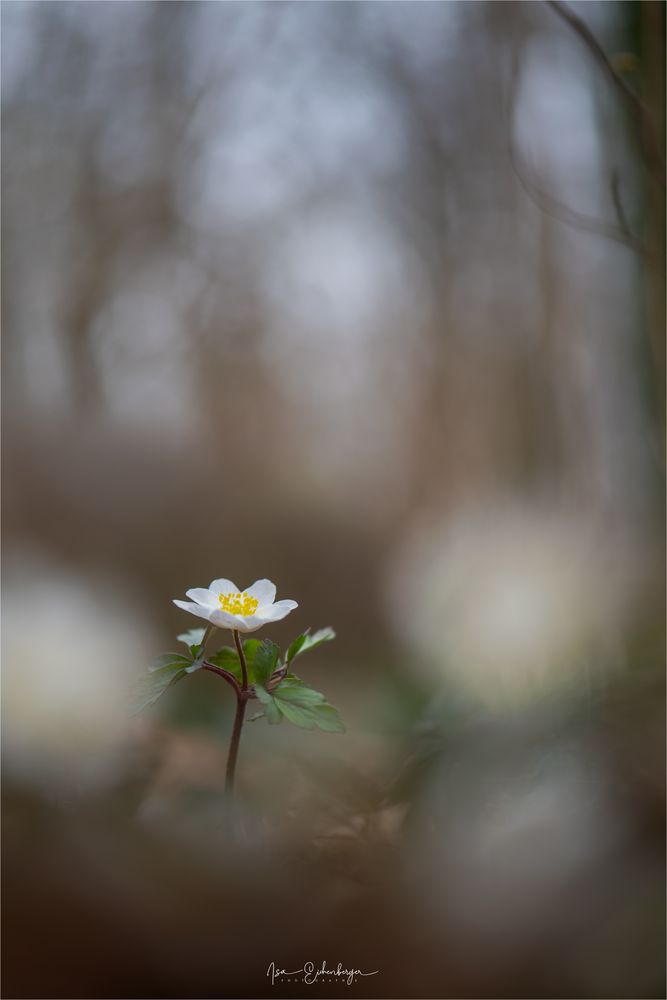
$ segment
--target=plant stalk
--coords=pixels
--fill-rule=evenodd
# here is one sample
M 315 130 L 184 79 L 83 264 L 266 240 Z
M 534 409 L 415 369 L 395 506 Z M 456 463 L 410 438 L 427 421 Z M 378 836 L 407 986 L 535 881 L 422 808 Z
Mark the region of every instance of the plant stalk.
M 225 793 L 230 802 L 233 798 L 234 784 L 237 759 L 241 735 L 248 698 L 248 673 L 242 644 L 238 630 L 232 630 L 233 635 L 240 662 L 242 675 L 242 684 L 240 690 L 236 692 L 237 704 L 227 761 L 225 784 Z

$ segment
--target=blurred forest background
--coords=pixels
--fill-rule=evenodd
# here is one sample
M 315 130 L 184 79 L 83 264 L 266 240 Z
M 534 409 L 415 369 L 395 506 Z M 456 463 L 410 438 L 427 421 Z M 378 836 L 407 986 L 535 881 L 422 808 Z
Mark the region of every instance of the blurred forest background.
M 422 997 L 664 997 L 664 177 L 665 7 L 648 3 L 418 3 L 14 2 L 2 4 L 4 519 L 3 693 L 5 997 L 417 996 Z M 154 654 L 174 647 L 174 634 L 197 625 L 170 602 L 222 575 L 244 586 L 265 575 L 301 607 L 267 634 L 284 643 L 307 626 L 333 625 L 339 636 L 302 670 L 340 708 L 349 732 L 335 737 L 257 723 L 244 730 L 238 778 L 247 841 L 234 852 L 221 839 L 221 791 L 233 705 L 218 678 L 195 674 L 139 719 L 128 716 L 127 692 Z M 269 985 L 267 964 L 295 970 L 309 960 L 379 972 L 353 985 Z

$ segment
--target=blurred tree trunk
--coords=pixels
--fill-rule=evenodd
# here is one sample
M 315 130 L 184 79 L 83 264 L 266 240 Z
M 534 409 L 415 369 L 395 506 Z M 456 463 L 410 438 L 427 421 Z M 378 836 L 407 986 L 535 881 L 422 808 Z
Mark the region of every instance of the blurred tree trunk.
M 655 253 L 646 263 L 645 280 L 647 322 L 655 363 L 655 374 L 658 390 L 660 429 L 664 436 L 665 403 L 665 312 L 666 308 L 665 285 L 665 177 L 650 171 L 646 181 L 646 241 Z M 642 97 L 662 152 L 665 147 L 665 4 L 654 0 L 643 0 L 640 4 L 640 43 L 641 51 L 640 70 Z

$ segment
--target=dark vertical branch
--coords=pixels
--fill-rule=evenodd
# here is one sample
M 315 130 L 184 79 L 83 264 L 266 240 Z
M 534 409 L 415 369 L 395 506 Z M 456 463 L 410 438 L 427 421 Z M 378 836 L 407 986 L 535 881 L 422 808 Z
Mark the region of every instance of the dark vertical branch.
M 656 181 L 665 187 L 665 163 L 663 146 L 658 137 L 653 117 L 647 105 L 632 89 L 621 75 L 615 69 L 598 40 L 585 22 L 565 3 L 560 0 L 547 0 L 548 4 L 561 19 L 565 21 L 580 38 L 612 84 L 617 90 L 626 105 L 639 124 L 642 143 L 647 165 Z M 659 12 L 662 5 L 653 3 Z

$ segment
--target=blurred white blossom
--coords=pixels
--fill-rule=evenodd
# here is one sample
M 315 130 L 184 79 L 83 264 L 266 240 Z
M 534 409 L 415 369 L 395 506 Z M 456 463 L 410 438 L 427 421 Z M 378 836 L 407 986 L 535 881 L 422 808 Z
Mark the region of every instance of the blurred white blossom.
M 3 607 L 3 741 L 4 761 L 9 773 L 44 784 L 77 785 L 104 782 L 114 777 L 130 724 L 129 695 L 132 683 L 150 655 L 153 638 L 132 609 L 119 597 L 119 589 L 106 580 L 86 579 L 40 563 L 27 571 L 24 565 L 5 588 Z
M 532 506 L 499 505 L 451 516 L 444 530 L 431 527 L 421 530 L 400 553 L 389 593 L 391 613 L 418 662 L 426 666 L 431 677 L 446 677 L 465 693 L 490 706 L 518 705 L 571 682 L 583 689 L 601 671 L 618 661 L 617 627 L 623 610 L 623 582 L 616 569 L 628 570 L 621 554 L 604 548 L 600 532 L 588 518 Z

